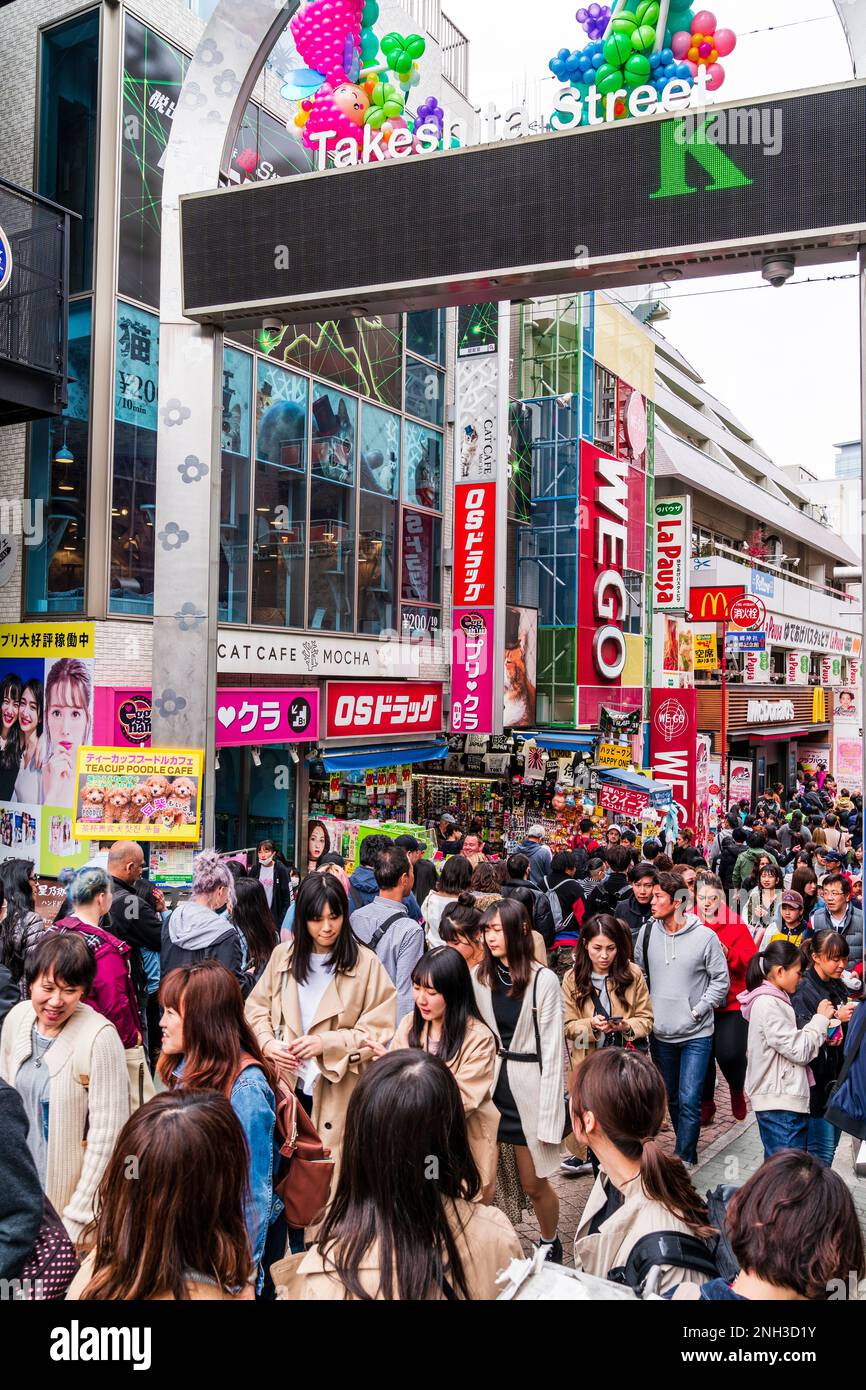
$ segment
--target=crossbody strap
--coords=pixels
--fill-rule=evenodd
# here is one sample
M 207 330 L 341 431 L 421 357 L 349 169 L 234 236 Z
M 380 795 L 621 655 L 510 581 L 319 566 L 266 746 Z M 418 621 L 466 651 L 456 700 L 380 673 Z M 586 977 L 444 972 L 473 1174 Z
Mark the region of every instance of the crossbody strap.
M 536 971 L 534 975 L 533 987 L 532 1006 L 533 1025 L 534 1029 L 538 1064 L 540 1073 L 543 1074 L 543 1065 L 541 1047 L 540 1033 L 538 1021 L 537 998 L 537 987 L 540 971 Z
M 399 912 L 392 915 L 382 924 L 377 929 L 374 933 L 369 943 L 369 948 L 375 951 L 381 941 L 392 925 L 402 918 L 407 917 L 407 913 L 403 912 Z

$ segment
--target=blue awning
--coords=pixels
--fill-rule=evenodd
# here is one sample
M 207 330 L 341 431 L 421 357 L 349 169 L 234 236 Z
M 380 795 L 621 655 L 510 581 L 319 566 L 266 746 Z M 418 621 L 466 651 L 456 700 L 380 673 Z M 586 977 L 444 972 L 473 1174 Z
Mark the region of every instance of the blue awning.
M 557 734 L 552 732 L 536 733 L 517 731 L 525 740 L 534 740 L 538 747 L 551 750 L 558 749 L 576 752 L 588 752 L 593 751 L 598 740 L 598 735 L 570 733 Z
M 414 744 L 402 746 L 384 746 L 360 750 L 325 750 L 321 757 L 307 756 L 307 763 L 321 762 L 327 772 L 362 771 L 433 761 L 444 758 L 449 751 L 445 740 L 429 744 Z
M 602 781 L 611 782 L 629 789 L 646 793 L 650 799 L 650 804 L 656 806 L 670 805 L 672 798 L 672 788 L 670 784 L 652 780 L 633 772 L 609 768 L 599 768 L 598 772 Z

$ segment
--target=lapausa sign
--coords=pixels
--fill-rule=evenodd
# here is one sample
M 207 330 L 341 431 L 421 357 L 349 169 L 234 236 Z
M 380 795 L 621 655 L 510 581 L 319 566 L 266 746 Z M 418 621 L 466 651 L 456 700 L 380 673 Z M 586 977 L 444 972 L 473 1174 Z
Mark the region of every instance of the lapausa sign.
M 685 612 L 688 607 L 688 563 L 691 539 L 690 502 L 688 497 L 662 499 L 655 503 L 653 511 L 653 604 L 656 611 L 673 612 Z

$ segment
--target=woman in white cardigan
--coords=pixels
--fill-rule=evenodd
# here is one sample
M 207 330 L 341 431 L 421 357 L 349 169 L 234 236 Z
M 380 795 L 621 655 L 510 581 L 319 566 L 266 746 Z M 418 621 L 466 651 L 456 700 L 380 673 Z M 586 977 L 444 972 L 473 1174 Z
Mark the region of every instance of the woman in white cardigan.
M 26 968 L 31 997 L 15 1006 L 6 1017 L 0 1036 L 0 1077 L 20 1092 L 29 1123 L 28 1143 L 45 1193 L 60 1215 L 71 1238 L 76 1241 L 94 1216 L 95 1195 L 118 1134 L 129 1115 L 129 1084 L 124 1047 L 112 1022 L 82 1002 L 93 986 L 97 961 L 82 937 L 72 933 L 48 934 L 30 954 Z
M 502 899 L 484 913 L 481 923 L 486 957 L 472 973 L 479 1014 L 492 1030 L 498 1043 L 493 1100 L 500 1114 L 498 1141 L 513 1146 L 521 1183 L 535 1211 L 543 1244 L 554 1262 L 562 1263 L 562 1246 L 558 1235 L 559 1201 L 548 1178 L 559 1169 L 561 1144 L 565 1122 L 563 999 L 556 974 L 533 960 L 532 930 L 524 907 L 514 899 Z

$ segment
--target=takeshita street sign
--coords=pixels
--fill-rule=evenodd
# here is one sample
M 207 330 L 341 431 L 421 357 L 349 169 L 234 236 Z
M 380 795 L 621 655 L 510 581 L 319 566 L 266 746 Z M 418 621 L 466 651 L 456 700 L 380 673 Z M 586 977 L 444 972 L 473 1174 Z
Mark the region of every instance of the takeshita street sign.
M 258 322 L 270 311 L 287 320 L 489 300 L 647 282 L 674 266 L 691 276 L 758 270 L 767 252 L 794 254 L 802 265 L 849 258 L 866 234 L 866 147 L 850 142 L 850 130 L 866 128 L 866 84 L 856 82 L 749 103 L 759 130 L 765 114 L 780 113 L 786 138 L 772 159 L 764 142 L 751 140 L 751 121 L 734 122 L 737 103 L 718 104 L 708 114 L 658 115 L 491 144 L 187 195 L 181 199 L 184 314 L 201 322 Z M 377 239 L 368 229 L 403 217 L 411 207 L 417 236 Z M 725 140 L 712 144 L 708 127 L 726 112 Z M 538 188 L 544 189 L 544 217 L 538 217 Z M 473 215 L 466 217 L 467 191 Z

